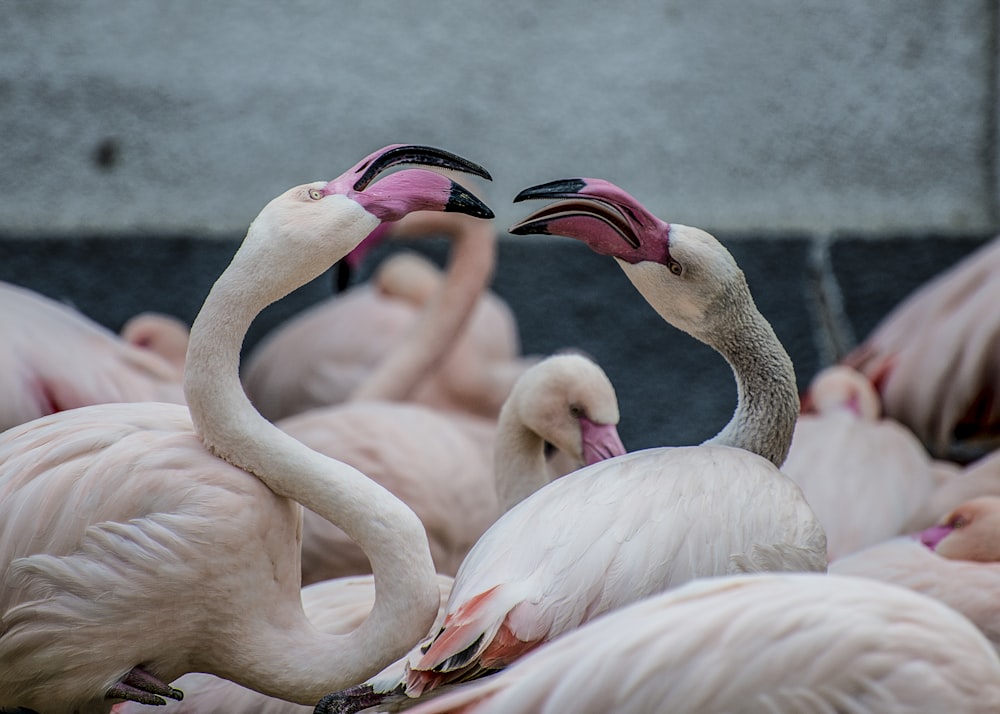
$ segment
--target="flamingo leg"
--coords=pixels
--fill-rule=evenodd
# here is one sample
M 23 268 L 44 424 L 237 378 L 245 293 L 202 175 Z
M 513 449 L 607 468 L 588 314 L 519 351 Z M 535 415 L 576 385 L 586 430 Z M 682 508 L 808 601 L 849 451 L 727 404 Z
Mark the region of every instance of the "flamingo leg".
M 105 696 L 109 699 L 122 699 L 150 705 L 165 705 L 166 703 L 163 697 L 179 700 L 183 700 L 183 692 L 171 687 L 150 673 L 140 667 L 136 666 L 122 677 L 120 681 L 109 689 Z

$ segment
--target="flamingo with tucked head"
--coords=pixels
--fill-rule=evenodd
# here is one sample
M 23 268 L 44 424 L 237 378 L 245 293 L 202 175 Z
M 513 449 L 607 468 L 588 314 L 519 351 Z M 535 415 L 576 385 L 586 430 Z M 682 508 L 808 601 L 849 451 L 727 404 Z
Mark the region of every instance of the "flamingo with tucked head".
M 941 517 L 936 525 L 909 536 L 895 538 L 873 546 L 831 563 L 830 572 L 866 577 L 906 587 L 938 599 L 964 615 L 977 625 L 1000 652 L 1000 612 L 996 603 L 1000 585 L 1000 496 L 983 496 L 963 503 Z
M 184 400 L 180 369 L 160 356 L 135 346 L 71 307 L 23 287 L 0 282 L 0 395 L 0 431 L 46 415 L 79 407 L 112 402 L 160 401 L 182 404 Z
M 490 209 L 454 181 L 427 169 L 407 168 L 379 178 L 387 169 L 408 163 L 447 168 L 488 176 L 482 168 L 450 153 L 428 147 L 395 144 L 371 154 L 338 178 L 296 186 L 269 202 L 251 224 L 235 256 L 210 291 L 191 329 L 184 382 L 188 406 L 146 403 L 93 406 L 44 417 L 5 432 L 0 443 L 0 707 L 26 707 L 46 712 L 106 711 L 119 699 L 156 704 L 182 695 L 166 684 L 186 672 L 207 671 L 281 698 L 310 703 L 328 691 L 363 680 L 403 654 L 430 627 L 439 607 L 439 590 L 423 526 L 412 510 L 356 469 L 311 450 L 257 414 L 246 397 L 238 376 L 240 346 L 250 323 L 263 308 L 327 270 L 382 223 L 416 210 L 458 211 L 490 219 Z M 335 522 L 362 546 L 372 562 L 377 589 L 371 615 L 349 634 L 335 637 L 317 631 L 301 610 L 299 563 L 302 504 Z

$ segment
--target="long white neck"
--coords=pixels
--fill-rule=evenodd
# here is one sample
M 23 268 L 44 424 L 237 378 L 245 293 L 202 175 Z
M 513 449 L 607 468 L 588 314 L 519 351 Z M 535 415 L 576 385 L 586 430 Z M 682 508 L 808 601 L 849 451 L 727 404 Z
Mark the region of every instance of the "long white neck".
M 737 406 L 731 419 L 719 433 L 704 443 L 732 446 L 756 453 L 780 467 L 787 456 L 799 410 L 799 401 L 792 362 L 769 323 L 756 307 L 741 273 L 733 278 L 716 302 L 710 306 L 681 318 L 677 306 L 671 303 L 672 296 L 662 288 L 662 267 L 646 263 L 632 265 L 619 260 L 622 269 L 651 306 L 667 321 L 718 351 L 728 362 L 733 371 L 737 386 Z
M 184 386 L 195 430 L 215 455 L 255 475 L 275 492 L 308 507 L 344 530 L 367 553 L 373 568 L 377 594 L 371 616 L 358 628 L 346 636 L 326 636 L 309 627 L 304 615 L 297 623 L 282 623 L 297 631 L 295 643 L 284 642 L 279 630 L 262 625 L 258 645 L 247 650 L 240 681 L 253 688 L 296 701 L 314 702 L 325 694 L 361 681 L 403 654 L 429 630 L 438 609 L 439 594 L 424 527 L 414 513 L 390 493 L 352 467 L 313 451 L 261 418 L 246 397 L 239 379 L 239 351 L 250 322 L 265 306 L 305 281 L 291 277 L 285 280 L 296 284 L 276 286 L 274 274 L 240 252 L 212 289 L 191 329 Z
M 491 279 L 495 262 L 496 239 L 494 231 L 488 222 L 481 221 L 483 227 L 471 232 L 459 231 L 449 236 L 452 246 L 444 283 L 422 311 L 418 320 L 399 347 L 379 363 L 375 369 L 351 395 L 350 401 L 369 400 L 401 401 L 408 399 L 425 378 L 442 363 L 465 327 L 480 297 Z
M 494 478 L 500 509 L 505 512 L 552 480 L 545 458 L 545 440 L 528 427 L 517 417 L 512 398 L 502 406 L 498 419 L 495 440 Z

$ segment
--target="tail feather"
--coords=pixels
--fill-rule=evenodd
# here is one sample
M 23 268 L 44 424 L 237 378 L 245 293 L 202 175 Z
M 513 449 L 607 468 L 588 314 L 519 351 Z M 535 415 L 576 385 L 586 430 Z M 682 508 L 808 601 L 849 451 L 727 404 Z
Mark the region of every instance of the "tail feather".
M 448 616 L 438 634 L 413 654 L 407 664 L 406 694 L 415 697 L 444 684 L 471 680 L 484 676 L 502 668 L 536 646 L 539 642 L 526 642 L 516 637 L 508 625 L 507 619 L 511 611 L 519 604 L 519 600 L 501 584 L 471 598 Z

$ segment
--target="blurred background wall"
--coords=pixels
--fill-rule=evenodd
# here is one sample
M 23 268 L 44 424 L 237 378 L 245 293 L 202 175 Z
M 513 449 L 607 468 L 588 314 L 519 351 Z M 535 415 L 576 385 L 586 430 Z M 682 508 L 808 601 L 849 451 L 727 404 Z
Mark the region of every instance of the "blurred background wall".
M 618 183 L 664 219 L 708 228 L 729 246 L 745 270 L 754 294 L 795 360 L 800 385 L 868 331 L 905 294 L 998 232 L 1000 213 L 997 143 L 1000 10 L 995 0 L 623 0 L 614 3 L 548 2 L 247 0 L 240 3 L 4 0 L 0 10 L 0 277 L 68 301 L 113 329 L 138 310 L 163 309 L 189 321 L 258 209 L 285 188 L 305 181 L 332 178 L 369 152 L 390 142 L 425 143 L 446 148 L 488 166 L 495 180 L 483 190 L 502 230 L 528 209 L 509 200 L 526 185 L 569 176 L 597 176 Z M 568 240 L 503 237 L 495 287 L 519 316 L 525 352 L 542 353 L 575 344 L 603 364 L 618 387 L 624 416 L 621 432 L 629 448 L 704 440 L 723 424 L 736 402 L 732 375 L 720 357 L 658 320 L 611 262 Z M 247 341 L 249 346 L 282 318 L 330 292 L 324 279 L 264 315 Z

